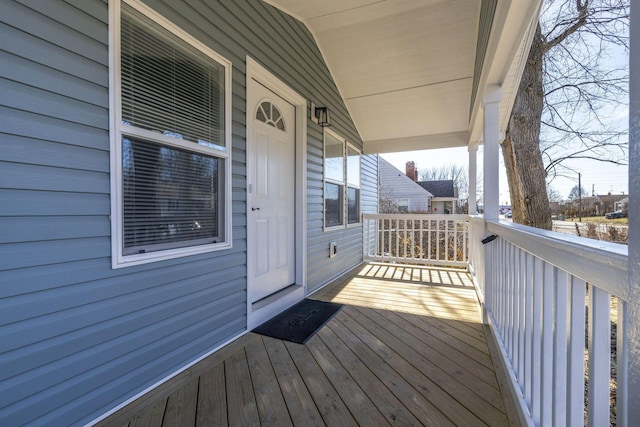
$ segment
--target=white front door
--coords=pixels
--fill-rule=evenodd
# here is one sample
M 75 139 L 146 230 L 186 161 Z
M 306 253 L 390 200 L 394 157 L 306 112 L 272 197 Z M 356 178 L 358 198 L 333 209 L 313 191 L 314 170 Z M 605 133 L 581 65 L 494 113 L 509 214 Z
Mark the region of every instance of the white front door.
M 249 302 L 253 303 L 295 283 L 296 278 L 295 263 L 295 137 L 295 107 L 276 94 L 251 78 L 248 82 L 248 97 L 247 108 L 252 114 L 247 117 L 253 117 L 247 144 L 247 192 L 248 292 Z

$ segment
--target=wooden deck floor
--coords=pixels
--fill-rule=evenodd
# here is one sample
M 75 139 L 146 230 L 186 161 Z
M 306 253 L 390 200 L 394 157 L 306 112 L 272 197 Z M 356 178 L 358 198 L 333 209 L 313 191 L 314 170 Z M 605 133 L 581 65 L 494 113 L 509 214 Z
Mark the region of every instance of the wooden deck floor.
M 310 297 L 345 304 L 344 308 L 303 346 L 249 333 L 99 424 L 113 426 L 166 426 L 187 425 L 210 426 L 314 426 L 455 425 L 509 425 L 504 403 L 485 338 L 485 330 L 480 321 L 478 304 L 467 273 L 457 271 L 369 264 L 360 267 Z

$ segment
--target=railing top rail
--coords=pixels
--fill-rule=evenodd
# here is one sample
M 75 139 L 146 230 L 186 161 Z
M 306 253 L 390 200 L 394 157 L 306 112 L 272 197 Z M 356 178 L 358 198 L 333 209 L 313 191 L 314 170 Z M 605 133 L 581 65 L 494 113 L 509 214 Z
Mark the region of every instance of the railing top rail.
M 466 214 L 420 214 L 398 213 L 394 213 L 390 214 L 363 214 L 364 219 L 396 219 L 419 220 L 449 220 L 466 221 L 470 220 L 470 216 Z
M 575 276 L 580 278 L 601 289 L 626 301 L 629 297 L 628 282 L 628 247 L 624 245 L 601 241 L 539 229 L 505 221 L 486 221 L 486 229 L 488 233 L 495 234 L 539 258 Z

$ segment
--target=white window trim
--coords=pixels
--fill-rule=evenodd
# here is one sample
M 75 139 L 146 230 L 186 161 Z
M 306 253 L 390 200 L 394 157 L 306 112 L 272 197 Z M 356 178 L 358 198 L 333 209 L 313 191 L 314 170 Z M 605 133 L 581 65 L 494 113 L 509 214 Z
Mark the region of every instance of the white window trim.
M 357 147 L 342 136 L 334 131 L 325 128 L 323 134 L 323 224 L 323 231 L 331 231 L 340 230 L 352 227 L 357 227 L 362 225 L 362 208 L 361 203 L 362 193 L 361 189 L 362 173 L 362 165 L 361 161 L 362 151 Z M 343 142 L 343 181 L 327 178 L 324 169 L 326 154 L 326 146 L 324 136 L 326 133 Z M 343 223 L 335 226 L 326 226 L 326 203 L 325 190 L 326 182 L 343 186 L 342 205 L 342 217 Z M 360 173 L 359 178 L 360 184 L 356 186 L 348 184 L 348 172 L 347 167 L 348 147 L 359 153 L 360 159 Z M 350 187 L 359 189 L 359 206 L 360 210 L 359 221 L 354 223 L 349 224 L 348 219 L 348 188 Z
M 347 228 L 354 227 L 362 226 L 362 186 L 362 151 L 357 147 L 348 141 L 346 141 L 345 152 L 345 219 Z M 349 147 L 359 154 L 358 155 L 360 164 L 359 165 L 359 182 L 357 186 L 349 183 L 348 180 L 348 159 Z M 349 187 L 358 189 L 358 204 L 359 210 L 358 221 L 353 223 L 349 223 L 348 218 L 348 191 Z
M 146 140 L 183 148 L 178 139 L 139 129 L 133 132 L 122 129 L 120 47 L 121 27 L 120 23 L 121 9 L 121 0 L 111 0 L 109 4 L 109 101 L 110 123 L 110 156 L 111 226 L 112 269 L 149 263 L 232 248 L 232 175 L 231 102 L 232 98 L 231 79 L 232 63 L 152 9 L 136 0 L 122 0 L 130 6 L 223 66 L 225 79 L 225 150 L 199 147 L 195 144 L 187 148 L 191 151 L 205 153 L 220 158 L 225 163 L 223 220 L 222 225 L 224 229 L 223 242 L 133 255 L 123 255 L 123 217 L 122 170 L 122 135 L 141 137 Z

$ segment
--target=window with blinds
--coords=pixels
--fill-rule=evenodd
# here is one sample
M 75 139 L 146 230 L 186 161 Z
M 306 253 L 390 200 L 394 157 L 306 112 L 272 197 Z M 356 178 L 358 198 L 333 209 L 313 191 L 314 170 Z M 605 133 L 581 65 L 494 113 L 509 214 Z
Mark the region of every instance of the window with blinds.
M 178 137 L 187 142 L 224 148 L 224 67 L 164 29 L 129 6 L 123 4 L 121 22 L 121 73 L 122 120 L 129 125 Z
M 119 153 L 116 183 L 118 205 L 114 210 L 118 218 L 118 257 L 126 263 L 128 257 L 143 262 L 213 250 L 225 241 L 227 187 L 226 170 L 229 157 L 226 138 L 226 97 L 230 64 L 209 54 L 186 34 L 145 7 L 134 2 L 134 7 L 122 2 L 120 12 L 119 65 L 116 69 L 120 104 L 120 117 L 114 120 L 118 131 L 115 138 Z

